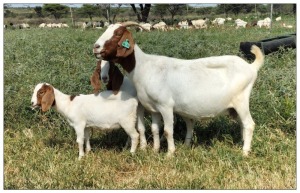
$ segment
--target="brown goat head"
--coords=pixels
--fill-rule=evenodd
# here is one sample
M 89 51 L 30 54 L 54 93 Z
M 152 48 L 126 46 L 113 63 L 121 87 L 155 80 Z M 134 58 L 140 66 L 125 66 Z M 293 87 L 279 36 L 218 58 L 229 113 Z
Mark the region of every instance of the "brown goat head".
M 51 85 L 43 84 L 43 86 L 38 90 L 36 95 L 37 99 L 37 105 L 42 107 L 42 112 L 45 112 L 49 110 L 54 103 L 55 98 L 54 94 L 54 90 L 52 86 Z

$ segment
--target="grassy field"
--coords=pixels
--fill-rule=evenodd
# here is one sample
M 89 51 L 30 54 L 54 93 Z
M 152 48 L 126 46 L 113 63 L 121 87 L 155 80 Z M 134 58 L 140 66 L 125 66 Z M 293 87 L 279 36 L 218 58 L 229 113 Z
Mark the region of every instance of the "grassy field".
M 124 131 L 120 130 L 104 133 L 94 130 L 91 143 L 93 151 L 78 162 L 78 148 L 74 131 L 63 117 L 53 110 L 43 113 L 29 109 L 33 87 L 40 82 L 48 82 L 67 94 L 92 93 L 92 88 L 89 82 L 89 78 L 95 66 L 95 61 L 92 51 L 92 45 L 104 30 L 48 29 L 31 29 L 29 30 L 5 30 L 4 35 L 4 176 L 4 189 L 198 189 L 296 189 L 296 50 L 290 49 L 267 55 L 265 59 L 265 65 L 260 71 L 252 92 L 250 102 L 251 113 L 256 123 L 250 157 L 242 156 L 239 124 L 226 117 L 220 117 L 207 122 L 197 123 L 194 133 L 192 148 L 188 148 L 183 145 L 185 134 L 185 125 L 181 119 L 177 118 L 174 137 L 177 150 L 173 158 L 166 158 L 166 143 L 162 144 L 161 152 L 155 153 L 151 150 L 152 140 L 149 124 L 150 120 L 147 116 L 147 137 L 149 145 L 146 151 L 138 150 L 134 157 L 129 153 L 129 149 L 123 149 L 127 137 Z M 295 33 L 294 29 L 286 29 L 275 25 L 272 30 L 262 29 L 237 29 L 232 28 L 183 31 L 140 33 L 133 32 L 136 41 L 145 52 L 187 59 L 228 54 L 239 54 L 239 42 L 244 41 L 254 41 L 286 34 Z

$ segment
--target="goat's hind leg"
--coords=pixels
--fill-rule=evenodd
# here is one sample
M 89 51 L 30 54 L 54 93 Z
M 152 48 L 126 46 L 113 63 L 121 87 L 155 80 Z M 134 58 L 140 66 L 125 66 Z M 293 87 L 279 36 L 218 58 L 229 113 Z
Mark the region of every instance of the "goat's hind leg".
M 239 116 L 242 127 L 242 135 L 244 142 L 243 148 L 243 152 L 244 156 L 248 156 L 249 153 L 251 149 L 251 143 L 253 135 L 253 132 L 255 128 L 255 124 L 251 116 L 249 109 L 249 103 L 244 103 L 244 104 L 237 107 L 235 109 L 237 112 Z
M 136 150 L 139 142 L 139 134 L 136 130 L 133 123 L 133 126 L 132 124 L 128 124 L 124 123 L 126 124 L 121 124 L 121 126 L 125 131 L 131 139 L 131 148 L 130 152 L 133 153 L 135 153 Z
M 173 126 L 174 120 L 173 109 L 171 108 L 162 108 L 160 111 L 163 118 L 164 124 L 164 134 L 167 140 L 168 146 L 168 152 L 167 156 L 169 157 L 172 156 L 175 151 L 175 147 L 173 135 Z
M 161 117 L 160 113 L 151 113 L 152 119 L 151 129 L 153 137 L 153 150 L 156 152 L 158 152 L 160 148 L 160 143 L 159 132 L 159 128 L 161 121 Z
M 184 144 L 187 146 L 190 146 L 193 134 L 194 127 L 195 121 L 191 119 L 187 118 L 183 118 L 184 122 L 185 120 L 187 131 Z

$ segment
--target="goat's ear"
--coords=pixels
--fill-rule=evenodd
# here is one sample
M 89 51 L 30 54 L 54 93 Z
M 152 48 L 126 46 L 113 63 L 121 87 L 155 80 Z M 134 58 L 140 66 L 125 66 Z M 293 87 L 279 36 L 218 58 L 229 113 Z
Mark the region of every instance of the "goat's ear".
M 118 43 L 117 52 L 116 56 L 125 58 L 126 57 L 132 53 L 134 49 L 134 41 L 131 32 L 129 32 L 126 28 L 123 34 L 123 35 Z
M 100 78 L 101 66 L 101 61 L 99 61 L 98 60 L 97 65 L 91 77 L 90 76 L 90 81 L 92 86 L 94 90 L 95 95 L 97 93 L 98 93 L 101 88 Z
M 123 77 L 123 75 L 120 71 L 117 66 L 114 65 L 113 67 L 115 68 L 113 76 L 111 79 L 112 81 L 111 80 L 112 84 L 111 87 L 112 87 L 111 89 L 115 95 L 118 94 L 118 93 L 123 82 L 124 75 Z M 111 66 L 112 68 L 112 65 Z
M 53 87 L 51 86 L 47 86 L 46 92 L 42 98 L 41 102 L 42 112 L 44 112 L 48 111 L 51 107 L 53 103 L 55 98 L 54 93 Z

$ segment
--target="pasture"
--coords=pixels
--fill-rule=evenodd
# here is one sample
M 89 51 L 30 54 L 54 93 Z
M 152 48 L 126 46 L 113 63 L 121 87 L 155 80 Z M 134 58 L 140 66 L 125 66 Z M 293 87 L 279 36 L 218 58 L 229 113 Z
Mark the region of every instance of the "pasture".
M 124 131 L 120 130 L 104 133 L 94 130 L 91 138 L 92 152 L 85 156 L 82 160 L 78 161 L 78 149 L 74 129 L 68 125 L 67 121 L 54 110 L 44 113 L 31 110 L 30 103 L 33 87 L 40 82 L 48 82 L 63 92 L 69 94 L 92 93 L 89 79 L 96 65 L 92 49 L 94 43 L 104 30 L 56 29 L 33 29 L 26 30 L 4 30 L 4 37 L 4 185 L 4 189 L 167 189 L 296 189 L 296 50 L 290 49 L 278 51 L 265 57 L 265 64 L 259 73 L 250 98 L 250 107 L 253 118 L 256 123 L 252 144 L 252 150 L 249 157 L 243 157 L 239 124 L 227 117 L 219 117 L 210 121 L 198 122 L 194 131 L 192 147 L 188 148 L 183 145 L 185 134 L 185 126 L 183 121 L 177 116 L 174 132 L 176 151 L 174 158 L 166 158 L 166 143 L 163 143 L 160 153 L 154 153 L 151 148 L 152 142 L 149 116 L 146 122 L 148 147 L 146 151 L 137 150 L 134 156 L 129 153 L 129 149 L 123 149 L 127 138 Z M 136 32 L 132 30 L 136 43 L 147 53 L 157 54 L 187 59 L 230 54 L 239 54 L 239 42 L 244 41 L 255 41 L 296 32 L 294 30 L 275 26 L 272 30 L 254 28 L 246 29 L 230 27 L 224 29 L 212 28 L 201 30 L 186 30 L 162 32 Z

